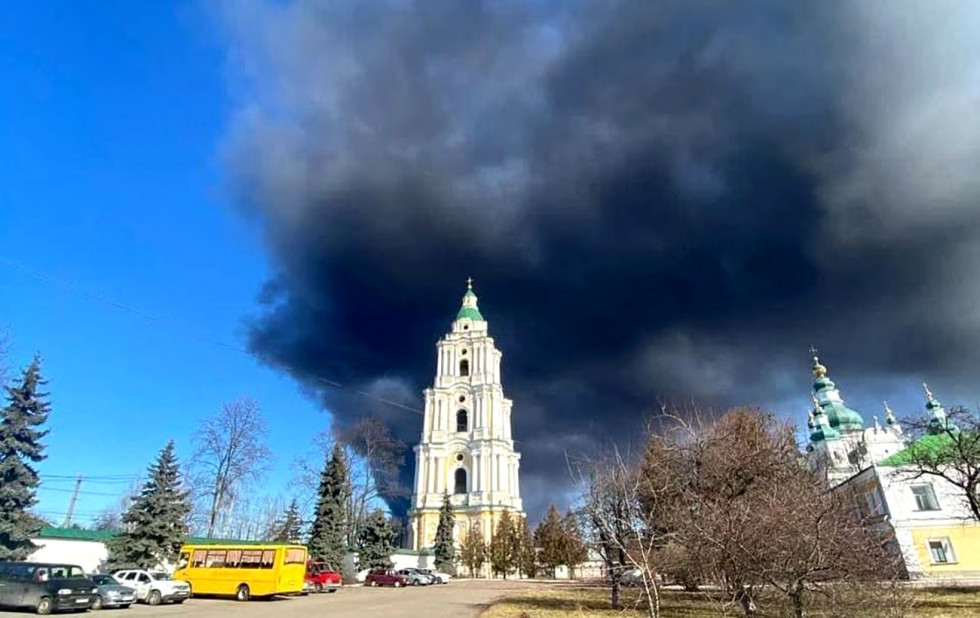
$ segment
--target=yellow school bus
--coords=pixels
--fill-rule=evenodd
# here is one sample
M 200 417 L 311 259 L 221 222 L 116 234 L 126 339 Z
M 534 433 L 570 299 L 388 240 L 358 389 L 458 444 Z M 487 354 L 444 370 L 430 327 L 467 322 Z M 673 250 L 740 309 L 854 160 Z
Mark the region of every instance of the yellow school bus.
M 188 544 L 181 547 L 174 579 L 190 583 L 192 595 L 234 596 L 238 601 L 246 601 L 253 597 L 266 597 L 274 595 L 300 593 L 303 588 L 307 559 L 307 549 L 301 545 L 267 544 L 248 544 L 244 545 L 222 544 L 194 545 Z

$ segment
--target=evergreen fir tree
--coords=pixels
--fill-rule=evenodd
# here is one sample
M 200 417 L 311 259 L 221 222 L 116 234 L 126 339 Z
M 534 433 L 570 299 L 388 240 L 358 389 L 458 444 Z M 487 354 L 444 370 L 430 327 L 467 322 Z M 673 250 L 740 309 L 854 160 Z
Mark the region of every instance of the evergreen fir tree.
M 502 514 L 490 543 L 490 557 L 491 565 L 495 573 L 503 575 L 504 579 L 515 568 L 517 557 L 515 548 L 518 544 L 517 539 L 517 531 L 512 517 L 509 511 L 504 511 Z
M 108 542 L 109 557 L 107 563 L 112 568 L 154 568 L 164 561 L 174 561 L 188 532 L 186 519 L 191 509 L 188 493 L 183 490 L 174 442 L 170 441 L 148 469 L 149 479 L 121 519 L 126 531 Z
M 460 551 L 460 560 L 467 568 L 471 577 L 479 576 L 488 555 L 488 550 L 485 539 L 479 528 L 473 527 L 465 536 L 462 543 Z
M 443 505 L 440 510 L 439 522 L 436 531 L 434 547 L 435 563 L 435 568 L 439 571 L 452 574 L 455 570 L 456 553 L 453 534 L 455 523 L 454 511 L 448 493 L 444 497 Z
M 386 569 L 392 567 L 391 556 L 395 549 L 394 544 L 396 536 L 396 532 L 383 511 L 379 509 L 373 512 L 366 520 L 359 534 L 359 569 Z
M 331 455 L 327 461 L 321 476 L 316 507 L 308 545 L 310 559 L 321 561 L 331 568 L 339 572 L 343 567 L 350 540 L 346 538 L 347 523 L 346 518 L 346 504 L 350 489 L 349 469 L 344 451 L 340 444 L 335 444 Z
M 534 535 L 535 541 L 540 550 L 539 559 L 542 565 L 547 569 L 550 576 L 554 577 L 556 568 L 560 565 L 565 564 L 567 554 L 566 547 L 566 535 L 561 517 L 555 505 L 551 504 L 545 519 L 539 523 Z
M 25 560 L 35 548 L 30 539 L 38 534 L 43 526 L 43 522 L 29 511 L 37 504 L 36 492 L 40 482 L 38 474 L 32 465 L 40 462 L 45 458 L 42 440 L 48 432 L 38 428 L 47 421 L 50 411 L 47 395 L 39 390 L 46 382 L 40 374 L 40 359 L 36 356 L 24 370 L 19 386 L 6 386 L 8 404 L 0 412 L 0 560 Z
M 293 499 L 284 513 L 282 519 L 277 524 L 275 533 L 272 537 L 272 541 L 288 543 L 299 541 L 300 537 L 301 520 L 297 500 Z
M 537 555 L 533 538 L 529 527 L 525 519 L 521 519 L 519 527 L 519 534 L 520 542 L 518 552 L 518 571 L 520 575 L 530 578 L 535 577 L 537 568 Z
M 573 511 L 569 510 L 562 520 L 562 530 L 564 539 L 563 548 L 564 551 L 563 564 L 568 565 L 570 577 L 574 577 L 574 568 L 586 561 L 588 557 L 588 547 L 583 537 L 578 523 L 578 519 Z

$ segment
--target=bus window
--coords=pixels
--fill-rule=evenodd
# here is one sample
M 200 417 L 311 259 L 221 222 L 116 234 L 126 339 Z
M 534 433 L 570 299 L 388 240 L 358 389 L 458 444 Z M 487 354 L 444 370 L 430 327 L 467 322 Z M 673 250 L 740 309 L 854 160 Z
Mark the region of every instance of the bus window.
M 275 550 L 266 550 L 262 552 L 261 564 L 260 568 L 265 569 L 269 569 L 273 568 L 275 559 Z
M 232 550 L 228 550 L 226 559 L 225 564 L 225 568 L 237 568 L 241 562 L 242 550 L 236 549 Z
M 206 566 L 212 568 L 220 568 L 224 567 L 226 556 L 226 551 L 222 550 L 217 551 L 213 550 L 208 552 L 207 557 Z
M 298 548 L 287 548 L 285 551 L 284 564 L 303 564 L 306 560 L 306 553 L 304 549 Z
M 262 560 L 262 550 L 246 550 L 242 552 L 240 567 L 250 569 L 260 568 Z
M 192 566 L 196 568 L 200 568 L 205 566 L 207 551 L 205 550 L 195 550 L 193 553 Z

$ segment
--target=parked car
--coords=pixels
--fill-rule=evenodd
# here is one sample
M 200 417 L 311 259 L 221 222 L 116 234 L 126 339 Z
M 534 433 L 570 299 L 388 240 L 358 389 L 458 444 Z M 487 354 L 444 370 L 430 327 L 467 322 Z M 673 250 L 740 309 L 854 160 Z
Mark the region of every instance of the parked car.
M 433 579 L 429 575 L 425 574 L 414 568 L 407 568 L 397 571 L 397 574 L 401 576 L 405 579 L 407 585 L 417 586 L 424 585 L 430 585 L 433 583 Z
M 120 584 L 134 588 L 136 600 L 151 605 L 158 605 L 164 602 L 182 603 L 191 595 L 191 588 L 186 582 L 175 581 L 168 573 L 137 569 L 133 570 L 121 570 L 113 573 L 114 577 Z
M 0 606 L 15 608 L 32 608 L 37 614 L 46 615 L 60 610 L 81 611 L 89 609 L 98 593 L 95 583 L 87 577 L 81 567 L 74 565 L 43 563 L 11 562 L 0 562 Z
M 452 577 L 448 574 L 443 572 L 434 571 L 431 569 L 419 569 L 419 571 L 432 577 L 435 578 L 434 583 L 441 584 L 448 584 Z
M 94 600 L 90 609 L 96 610 L 104 608 L 127 608 L 135 602 L 135 589 L 130 587 L 121 585 L 112 575 L 104 574 L 94 574 L 89 577 L 95 584 L 98 589 L 98 595 Z
M 342 584 L 342 579 L 340 573 L 332 570 L 324 563 L 320 562 L 310 561 L 307 565 L 305 581 L 309 583 L 315 592 L 324 592 L 334 593 Z
M 405 577 L 392 570 L 372 570 L 367 575 L 365 579 L 365 585 L 370 586 L 392 586 L 398 588 L 407 585 L 407 581 Z

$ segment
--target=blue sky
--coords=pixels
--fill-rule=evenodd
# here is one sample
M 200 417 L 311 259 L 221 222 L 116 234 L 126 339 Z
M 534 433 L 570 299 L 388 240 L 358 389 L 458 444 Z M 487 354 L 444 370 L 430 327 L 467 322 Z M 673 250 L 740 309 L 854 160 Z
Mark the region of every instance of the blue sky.
M 222 46 L 211 15 L 200 2 L 64 1 L 56 2 L 6 1 L 0 23 L 0 170 L 0 258 L 11 259 L 73 284 L 76 289 L 45 281 L 0 261 L 0 319 L 14 334 L 13 364 L 22 366 L 36 350 L 42 354 L 53 405 L 39 512 L 58 522 L 64 516 L 70 495 L 71 476 L 139 476 L 170 437 L 175 439 L 182 458 L 190 456 L 191 436 L 200 419 L 231 398 L 249 394 L 260 401 L 271 426 L 269 440 L 277 461 L 269 483 L 274 493 L 290 479 L 293 459 L 309 449 L 310 435 L 328 426 L 328 417 L 285 376 L 260 366 L 252 357 L 207 342 L 209 336 L 241 345 L 244 319 L 255 309 L 254 297 L 269 272 L 257 234 L 234 212 L 223 195 L 219 148 L 230 110 Z M 76 510 L 82 522 L 118 500 L 123 482 L 85 482 Z M 168 320 L 158 324 L 85 295 L 83 289 Z

